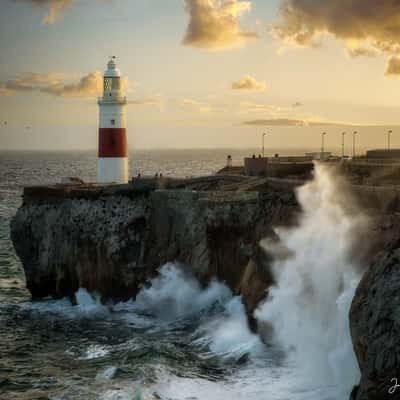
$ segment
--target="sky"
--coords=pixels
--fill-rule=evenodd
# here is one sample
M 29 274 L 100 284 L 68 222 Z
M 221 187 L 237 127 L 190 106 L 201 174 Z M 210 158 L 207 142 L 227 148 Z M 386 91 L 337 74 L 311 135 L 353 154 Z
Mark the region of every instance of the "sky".
M 342 132 L 346 132 L 346 145 L 350 150 L 353 131 L 358 131 L 357 141 L 360 147 L 385 147 L 388 129 L 393 129 L 392 144 L 400 146 L 400 113 L 400 10 L 397 0 L 110 0 L 2 0 L 0 19 L 0 149 L 64 150 L 69 149 L 96 149 L 97 143 L 98 109 L 96 98 L 101 95 L 102 75 L 110 56 L 115 55 L 125 81 L 128 100 L 128 140 L 130 148 L 249 147 L 260 146 L 262 133 L 267 131 L 266 148 L 319 148 L 323 130 L 328 149 L 340 148 Z

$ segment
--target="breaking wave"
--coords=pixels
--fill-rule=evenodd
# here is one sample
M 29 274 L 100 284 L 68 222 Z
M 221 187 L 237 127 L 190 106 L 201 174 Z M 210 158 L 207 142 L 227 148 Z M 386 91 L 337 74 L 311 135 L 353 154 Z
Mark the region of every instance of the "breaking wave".
M 161 268 L 157 277 L 141 289 L 135 301 L 106 306 L 101 304 L 99 297 L 81 289 L 76 293 L 76 306 L 72 305 L 68 299 L 24 304 L 25 309 L 65 320 L 72 319 L 73 335 L 67 327 L 58 328 L 73 342 L 66 345 L 65 356 L 87 369 L 88 364 L 97 368 L 87 386 L 72 386 L 53 399 L 87 399 L 94 390 L 96 399 L 139 399 L 184 400 L 189 398 L 215 400 L 230 398 L 238 400 L 284 399 L 299 400 L 341 400 L 348 397 L 351 387 L 359 380 L 359 372 L 353 352 L 348 323 L 348 312 L 355 289 L 360 277 L 351 260 L 350 252 L 357 229 L 365 222 L 364 216 L 348 211 L 348 199 L 338 195 L 340 184 L 325 167 L 317 166 L 313 181 L 299 189 L 298 196 L 302 209 L 298 225 L 290 229 L 277 229 L 280 247 L 266 240 L 263 244 L 275 257 L 273 269 L 278 286 L 270 289 L 268 299 L 255 313 L 261 323 L 264 339 L 268 337 L 272 326 L 272 340 L 263 341 L 249 330 L 245 310 L 240 297 L 235 296 L 224 284 L 214 281 L 204 288 L 178 264 L 168 263 Z M 47 323 L 45 319 L 40 318 L 41 323 Z M 84 332 L 83 337 L 75 332 Z
M 348 313 L 355 290 L 360 278 L 356 266 L 350 261 L 350 254 L 356 230 L 366 222 L 362 215 L 347 210 L 352 199 L 345 197 L 340 184 L 329 168 L 318 165 L 316 168 L 314 180 L 298 190 L 298 199 L 303 210 L 297 227 L 290 229 L 280 229 L 276 231 L 280 239 L 279 253 L 271 243 L 264 242 L 267 251 L 278 254 L 273 266 L 277 286 L 270 290 L 268 300 L 257 310 L 256 315 L 259 320 L 266 322 L 264 330 L 272 326 L 274 340 L 285 348 L 296 365 L 304 371 L 304 378 L 324 387 L 333 386 L 338 392 L 335 398 L 340 399 L 348 397 L 353 385 L 357 384 L 360 374 L 354 354 L 349 330 Z M 282 257 L 282 245 L 286 250 L 286 255 Z
M 157 277 L 152 280 L 150 286 L 141 290 L 138 295 L 135 302 L 137 309 L 150 312 L 160 319 L 169 321 L 192 316 L 217 304 L 222 305 L 232 297 L 231 291 L 224 285 L 216 281 L 212 281 L 206 289 L 201 288 L 197 280 L 193 277 L 184 273 L 178 264 L 168 263 L 161 268 Z
M 152 280 L 150 287 L 144 289 L 138 294 L 135 304 L 138 310 L 149 312 L 155 315 L 158 320 L 169 322 L 200 315 L 198 314 L 204 313 L 200 326 L 194 334 L 193 344 L 209 349 L 212 353 L 225 357 L 239 358 L 246 354 L 256 354 L 263 346 L 259 336 L 251 333 L 248 327 L 246 313 L 240 296 L 233 297 L 231 291 L 223 284 L 213 280 L 207 288 L 201 288 L 195 278 L 184 273 L 180 266 L 171 262 L 161 268 L 159 276 Z

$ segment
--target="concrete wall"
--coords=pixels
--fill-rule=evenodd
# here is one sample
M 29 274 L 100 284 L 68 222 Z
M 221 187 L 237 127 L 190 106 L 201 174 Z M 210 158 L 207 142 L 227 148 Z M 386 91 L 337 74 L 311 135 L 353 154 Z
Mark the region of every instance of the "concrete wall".
M 255 158 L 245 158 L 244 161 L 244 167 L 245 175 L 252 176 L 265 176 L 266 172 L 267 162 L 268 164 L 268 158 L 257 157 Z
M 332 155 L 332 153 L 330 152 L 312 152 L 308 153 L 305 153 L 306 157 L 309 157 L 313 159 L 314 160 L 328 160 Z
M 279 156 L 277 157 L 272 157 L 268 158 L 268 162 L 271 163 L 289 163 L 312 162 L 313 158 L 309 156 Z
M 370 159 L 397 159 L 400 163 L 400 149 L 390 149 L 392 150 L 384 149 L 378 149 L 376 150 L 371 150 L 367 151 L 367 158 Z
M 244 169 L 245 175 L 252 176 L 283 177 L 282 178 L 290 176 L 303 176 L 307 177 L 313 169 L 313 163 L 309 161 L 309 158 L 305 157 L 278 157 L 274 158 L 245 158 L 244 163 Z M 308 161 L 310 162 L 303 162 Z
M 290 162 L 288 163 L 268 163 L 266 170 L 266 175 L 269 177 L 278 177 L 284 178 L 293 176 L 302 177 L 306 179 L 310 176 L 314 168 L 313 162 L 305 163 L 296 163 Z

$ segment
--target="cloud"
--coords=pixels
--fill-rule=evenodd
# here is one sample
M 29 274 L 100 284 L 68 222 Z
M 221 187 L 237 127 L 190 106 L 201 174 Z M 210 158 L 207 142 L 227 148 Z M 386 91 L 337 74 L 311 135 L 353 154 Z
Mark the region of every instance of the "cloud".
M 100 71 L 94 71 L 83 77 L 76 83 L 64 83 L 64 74 L 54 72 L 43 74 L 33 73 L 29 73 L 15 79 L 9 80 L 0 86 L 0 91 L 10 95 L 20 91 L 37 91 L 61 97 L 78 98 L 95 98 L 101 93 L 102 87 L 102 77 Z
M 313 126 L 317 127 L 330 126 L 334 125 L 337 126 L 352 126 L 354 125 L 340 122 L 332 122 L 309 120 L 298 119 L 282 118 L 278 118 L 276 119 L 264 119 L 252 120 L 243 122 L 243 125 L 264 126 L 297 126 L 301 127 L 308 126 Z
M 145 97 L 145 98 L 128 101 L 128 104 L 135 105 L 154 106 L 158 107 L 160 111 L 164 111 L 165 110 L 165 106 L 166 100 L 164 96 L 160 94 L 161 95 L 157 95 L 149 97 Z
M 18 0 L 24 2 L 29 3 L 37 7 L 43 8 L 47 10 L 48 14 L 43 18 L 42 23 L 46 25 L 54 24 L 59 18 L 61 13 L 67 8 L 73 4 L 74 0 Z
M 305 121 L 301 120 L 291 119 L 285 119 L 281 118 L 283 119 L 265 119 L 246 121 L 242 124 L 246 125 L 265 126 L 306 126 L 306 125 Z
M 292 112 L 291 108 L 277 106 L 277 105 L 257 103 L 247 101 L 243 101 L 239 103 L 240 112 L 245 114 L 250 113 L 261 113 L 265 116 L 266 115 L 271 118 L 281 118 Z
M 164 101 L 162 98 L 158 97 L 148 97 L 150 98 L 146 98 L 138 100 L 133 100 L 129 102 L 129 104 L 138 105 L 158 105 Z
M 400 76 L 400 57 L 398 56 L 393 56 L 389 58 L 389 59 L 385 75 L 390 76 Z
M 375 57 L 379 54 L 378 50 L 375 49 L 367 46 L 363 46 L 357 43 L 353 45 L 351 42 L 347 44 L 346 51 L 349 56 L 355 58 L 353 57 L 358 57 L 362 56 L 367 57 Z
M 239 21 L 240 17 L 251 9 L 251 1 L 233 0 L 185 0 L 185 9 L 189 16 L 189 22 L 183 42 L 183 44 L 187 46 L 211 50 L 221 50 L 241 46 L 252 39 L 259 38 L 256 32 L 242 31 Z
M 51 84 L 40 90 L 42 91 L 56 96 L 74 98 L 93 98 L 97 97 L 101 94 L 102 90 L 103 82 L 102 74 L 98 71 L 94 71 L 83 77 L 77 83 L 67 84 L 63 84 L 59 82 Z
M 256 79 L 249 75 L 246 75 L 241 79 L 232 83 L 232 89 L 235 90 L 248 90 L 261 91 L 265 90 L 267 86 L 265 82 L 258 82 Z
M 41 74 L 37 73 L 28 73 L 21 77 L 12 80 L 8 80 L 5 84 L 4 87 L 14 92 L 17 91 L 23 91 L 40 90 L 52 85 L 54 85 L 58 83 L 60 79 L 63 79 L 64 75 L 61 73 L 56 73 L 52 72 L 50 73 Z
M 304 47 L 319 46 L 321 36 L 328 34 L 343 42 L 349 54 L 353 56 L 365 55 L 370 56 L 380 53 L 397 54 L 400 50 L 400 4 L 398 0 L 281 0 L 280 12 L 281 20 L 271 26 L 271 33 L 285 43 L 290 43 Z
M 14 91 L 6 88 L 4 87 L 0 87 L 0 97 L 5 96 L 10 96 L 14 94 Z
M 191 99 L 183 99 L 181 103 L 181 107 L 192 109 L 190 110 L 195 111 L 201 113 L 207 113 L 211 112 L 211 107 L 209 104 L 195 100 Z

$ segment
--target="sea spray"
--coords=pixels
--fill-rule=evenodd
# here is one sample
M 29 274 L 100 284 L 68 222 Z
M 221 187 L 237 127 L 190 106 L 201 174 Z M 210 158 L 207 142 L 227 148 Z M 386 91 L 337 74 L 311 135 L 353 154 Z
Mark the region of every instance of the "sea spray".
M 352 348 L 349 330 L 348 313 L 352 297 L 360 277 L 350 259 L 350 255 L 356 231 L 366 222 L 364 217 L 350 208 L 350 199 L 345 197 L 342 184 L 327 166 L 316 165 L 314 180 L 298 190 L 298 199 L 302 208 L 299 224 L 294 228 L 277 230 L 280 241 L 287 249 L 286 256 L 275 260 L 273 268 L 277 283 L 276 287 L 270 290 L 268 299 L 256 312 L 257 318 L 272 325 L 275 340 L 286 348 L 298 367 L 304 370 L 304 375 L 316 384 L 322 386 L 335 385 L 340 392 L 336 395 L 338 399 L 346 398 L 352 387 L 359 380 L 359 372 Z M 272 244 L 267 243 L 267 251 L 275 252 Z
M 75 294 L 75 301 L 73 305 L 69 298 L 59 299 L 47 299 L 42 301 L 28 302 L 22 303 L 20 307 L 33 312 L 43 313 L 49 316 L 54 314 L 58 316 L 61 315 L 67 319 L 84 318 L 89 317 L 93 318 L 102 317 L 107 318 L 110 314 L 109 308 L 101 303 L 100 295 L 89 293 L 85 288 L 80 288 Z
M 216 303 L 222 304 L 232 297 L 231 291 L 224 285 L 213 280 L 206 289 L 201 288 L 199 284 L 194 277 L 184 273 L 182 269 L 177 265 L 173 263 L 168 263 L 161 268 L 159 272 L 159 276 L 153 279 L 150 286 L 141 290 L 136 299 L 136 307 L 144 311 L 150 312 L 160 319 L 170 321 L 190 316 L 208 308 Z
M 191 276 L 184 273 L 180 265 L 172 263 L 168 263 L 161 268 L 159 276 L 153 279 L 150 287 L 142 289 L 136 300 L 136 306 L 140 310 L 148 312 L 154 315 L 161 321 L 172 321 L 193 316 L 203 311 L 207 311 L 205 318 L 194 335 L 193 344 L 210 350 L 213 354 L 227 358 L 239 358 L 247 354 L 255 354 L 262 351 L 263 345 L 259 337 L 249 331 L 245 310 L 240 297 L 232 297 L 232 293 L 224 284 L 213 281 L 205 288 L 201 288 L 197 281 Z M 210 313 L 210 308 L 218 308 L 216 313 Z
M 264 346 L 259 336 L 250 332 L 248 325 L 245 309 L 243 305 L 241 297 L 234 297 L 224 305 L 223 312 L 219 314 L 201 326 L 195 334 L 198 338 L 193 342 L 202 346 L 208 346 L 212 353 L 225 358 L 239 359 L 245 355 L 256 355 L 260 353 L 264 350 Z

